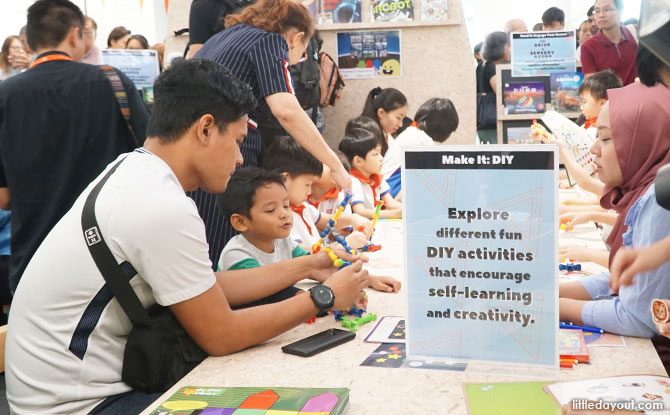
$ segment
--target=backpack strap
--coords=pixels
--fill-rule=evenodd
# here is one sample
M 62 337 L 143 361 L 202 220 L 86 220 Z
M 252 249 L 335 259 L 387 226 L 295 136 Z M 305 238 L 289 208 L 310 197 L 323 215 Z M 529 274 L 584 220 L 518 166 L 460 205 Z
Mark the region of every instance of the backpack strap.
M 135 327 L 150 327 L 151 319 L 130 284 L 129 277 L 137 273 L 128 262 L 118 264 L 113 254 L 110 250 L 101 232 L 95 213 L 95 206 L 98 195 L 107 181 L 125 159 L 125 158 L 115 164 L 96 185 L 87 196 L 82 212 L 81 219 L 82 232 L 90 253 L 107 286 L 117 300 L 121 307 Z
M 130 121 L 131 119 L 131 112 L 129 104 L 128 95 L 121 79 L 115 68 L 107 65 L 98 66 L 108 79 L 112 87 L 115 96 L 120 108 L 121 113 L 129 130 L 133 140 L 134 147 L 131 147 L 131 150 L 140 146 L 139 141 L 135 134 Z

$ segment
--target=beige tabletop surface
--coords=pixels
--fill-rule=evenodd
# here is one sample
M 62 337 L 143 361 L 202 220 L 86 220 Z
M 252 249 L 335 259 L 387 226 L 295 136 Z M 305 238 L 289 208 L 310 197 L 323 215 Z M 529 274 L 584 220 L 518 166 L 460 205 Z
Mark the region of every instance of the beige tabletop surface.
M 404 368 L 396 369 L 359 366 L 379 345 L 362 341 L 374 325 L 362 326 L 354 340 L 309 358 L 304 358 L 282 353 L 282 346 L 337 325 L 330 315 L 312 324 L 303 324 L 261 345 L 224 357 L 210 357 L 169 390 L 149 408 L 154 409 L 182 386 L 197 386 L 346 387 L 350 389 L 350 405 L 347 413 L 351 415 L 440 414 L 468 414 L 463 391 L 463 383 L 536 381 L 541 379 L 529 377 L 520 371 L 492 374 Z M 626 338 L 627 347 L 590 347 L 590 364 L 580 364 L 574 369 L 561 369 L 552 380 L 565 381 L 623 375 L 646 374 L 667 376 L 664 368 L 650 341 L 646 339 Z M 369 271 L 376 275 L 389 275 L 403 281 L 402 223 L 398 221 L 378 222 L 374 242 L 383 244 L 382 251 L 370 253 Z M 369 311 L 380 316 L 402 316 L 405 312 L 405 298 L 403 294 L 387 294 L 369 290 Z M 593 224 L 578 226 L 575 231 L 561 234 L 560 242 L 595 247 L 605 247 Z M 590 273 L 603 269 L 594 264 L 584 266 Z M 143 415 L 152 411 L 148 408 Z

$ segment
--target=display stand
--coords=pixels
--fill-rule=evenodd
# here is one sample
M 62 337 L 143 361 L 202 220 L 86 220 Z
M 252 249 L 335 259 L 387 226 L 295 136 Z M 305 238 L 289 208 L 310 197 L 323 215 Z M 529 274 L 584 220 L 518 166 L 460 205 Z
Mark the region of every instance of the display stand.
M 520 77 L 512 77 L 512 64 L 498 64 L 496 67 L 496 86 L 497 132 L 497 142 L 500 144 L 508 144 L 508 133 L 511 128 L 529 128 L 534 120 L 538 120 L 538 122 L 544 113 L 524 114 L 505 114 L 505 107 L 503 103 L 504 91 L 504 84 L 512 82 L 542 82 L 545 86 L 545 99 L 546 111 L 553 110 L 551 99 L 551 88 L 549 76 Z M 580 116 L 581 112 L 560 112 L 564 115 L 574 121 Z M 581 66 L 578 66 L 577 71 L 581 73 Z

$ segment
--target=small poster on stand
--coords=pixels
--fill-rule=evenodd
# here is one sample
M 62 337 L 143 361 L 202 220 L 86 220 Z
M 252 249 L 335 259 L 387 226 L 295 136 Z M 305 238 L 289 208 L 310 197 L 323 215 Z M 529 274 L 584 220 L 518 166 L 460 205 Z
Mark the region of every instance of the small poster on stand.
M 576 42 L 575 31 L 567 31 L 525 32 L 511 34 L 511 51 L 512 77 L 528 77 L 545 76 L 557 72 L 576 72 Z
M 400 30 L 390 31 L 339 32 L 337 32 L 338 66 L 344 79 L 359 79 L 389 77 L 398 77 L 402 75 L 401 63 Z
M 413 21 L 413 5 L 412 0 L 371 0 L 371 22 L 392 22 Z
M 319 24 L 340 24 L 357 23 L 361 22 L 361 0 L 321 0 L 321 5 L 317 20 Z
M 447 0 L 422 0 L 422 6 L 421 15 L 422 21 L 443 21 L 447 19 L 447 13 L 448 7 Z

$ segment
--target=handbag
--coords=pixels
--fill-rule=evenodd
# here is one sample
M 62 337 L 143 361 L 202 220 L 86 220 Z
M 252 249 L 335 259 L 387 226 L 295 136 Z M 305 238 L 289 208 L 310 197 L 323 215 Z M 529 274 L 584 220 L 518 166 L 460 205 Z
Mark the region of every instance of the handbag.
M 123 359 L 122 380 L 134 389 L 150 393 L 166 391 L 208 356 L 190 337 L 167 306 L 154 305 L 146 311 L 130 284 L 130 280 L 138 273 L 128 261 L 118 264 L 106 243 L 98 225 L 95 213 L 95 203 L 100 190 L 125 158 L 112 167 L 99 183 L 92 190 L 85 201 L 81 220 L 84 237 L 91 255 L 106 284 L 134 326 L 128 336 Z
M 483 92 L 477 94 L 477 130 L 496 128 L 497 117 L 496 98 L 496 94 L 492 92 L 488 93 Z M 479 90 L 483 91 L 483 76 L 484 75 L 478 77 L 477 81 L 479 84 Z M 480 73 L 484 74 L 484 67 Z M 483 64 L 485 65 L 489 62 Z

